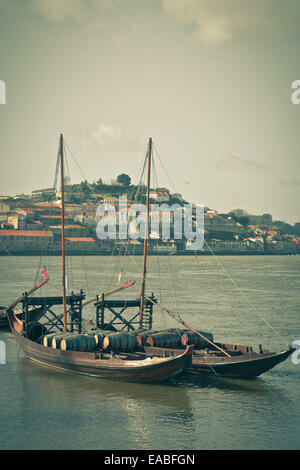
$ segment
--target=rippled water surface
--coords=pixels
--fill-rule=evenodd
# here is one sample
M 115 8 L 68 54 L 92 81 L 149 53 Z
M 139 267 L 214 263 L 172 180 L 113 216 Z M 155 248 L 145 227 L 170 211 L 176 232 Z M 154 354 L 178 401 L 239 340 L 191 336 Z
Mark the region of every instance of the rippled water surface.
M 255 380 L 224 379 L 186 374 L 161 385 L 140 385 L 66 374 L 40 366 L 27 359 L 11 337 L 10 332 L 1 330 L 0 340 L 5 341 L 7 356 L 5 365 L 0 365 L 1 392 L 0 397 L 0 449 L 148 449 L 177 449 L 184 450 L 207 449 L 296 449 L 300 447 L 300 366 L 292 363 L 291 358 Z M 216 341 L 262 346 L 278 351 L 300 338 L 300 256 L 237 256 L 231 257 L 155 256 L 149 257 L 147 291 L 155 293 L 162 303 L 195 327 L 212 332 Z M 123 280 L 140 280 L 141 257 L 75 257 L 68 261 L 68 286 L 74 291 L 83 288 L 88 298 L 111 289 L 115 285 L 121 267 L 123 271 Z M 60 294 L 60 260 L 57 256 L 43 260 L 37 257 L 0 257 L 0 305 L 6 305 L 32 286 L 39 268 L 46 264 L 50 277 L 50 285 L 42 288 L 45 295 Z M 154 326 L 158 328 L 177 326 L 176 322 L 155 309 Z M 132 298 L 138 297 L 139 289 L 131 288 L 114 298 Z M 93 307 L 88 307 L 84 315 L 89 319 L 95 316 Z

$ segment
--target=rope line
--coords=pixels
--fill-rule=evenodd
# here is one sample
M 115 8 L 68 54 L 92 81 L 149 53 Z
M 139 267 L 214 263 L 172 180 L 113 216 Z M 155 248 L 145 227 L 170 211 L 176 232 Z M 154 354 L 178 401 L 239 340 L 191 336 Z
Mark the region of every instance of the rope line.
M 253 310 L 274 332 L 279 338 L 279 339 L 283 341 L 282 337 L 278 332 L 262 315 L 255 306 L 249 299 L 232 277 L 227 271 L 224 266 L 219 259 L 214 253 L 207 242 L 204 239 L 204 242 L 218 263 L 221 267 L 223 271 L 230 280 L 235 287 L 246 301 Z

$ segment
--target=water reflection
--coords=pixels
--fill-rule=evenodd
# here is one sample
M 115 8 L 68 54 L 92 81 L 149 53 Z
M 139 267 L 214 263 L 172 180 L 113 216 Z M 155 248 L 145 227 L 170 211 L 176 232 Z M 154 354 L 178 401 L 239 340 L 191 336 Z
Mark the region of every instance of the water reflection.
M 72 394 L 76 393 L 79 397 L 83 397 L 88 400 L 96 395 L 99 400 L 108 399 L 113 406 L 115 402 L 120 402 L 124 407 L 138 403 L 146 403 L 156 406 L 162 406 L 174 409 L 178 408 L 188 414 L 191 410 L 187 389 L 177 386 L 176 382 L 167 381 L 162 384 L 143 384 L 126 382 L 97 378 L 62 372 L 36 364 L 24 357 L 21 362 L 22 367 L 26 373 L 22 377 L 22 382 L 24 387 L 24 391 L 31 390 L 33 378 L 37 382 L 40 387 L 40 393 L 45 395 L 45 399 L 55 401 L 59 398 L 60 402 L 60 406 L 64 406 L 69 399 L 68 391 L 72 391 Z
M 160 448 L 161 443 L 158 437 L 164 428 L 163 442 L 169 439 L 168 447 L 170 447 L 175 433 L 183 427 L 193 429 L 194 415 L 189 396 L 188 389 L 171 382 L 147 385 L 102 379 L 65 373 L 35 364 L 30 360 L 25 358 L 20 361 L 19 365 L 23 372 L 19 377 L 19 394 L 20 398 L 19 411 L 24 417 L 19 421 L 23 429 L 28 422 L 35 426 L 35 436 L 40 431 L 40 438 L 39 445 L 46 446 L 46 440 L 41 439 L 41 433 L 45 433 L 42 424 L 46 421 L 48 426 L 63 429 L 68 432 L 74 428 L 74 442 L 80 440 L 80 448 L 97 448 L 101 445 L 106 449 L 121 449 L 126 448 L 135 449 Z M 65 438 L 64 445 L 66 449 L 73 445 L 69 438 Z M 54 439 L 58 449 L 62 445 L 57 436 Z M 88 428 L 86 435 L 82 437 L 81 430 Z M 155 447 L 152 443 L 158 438 Z M 173 437 L 170 431 L 173 427 Z
M 287 395 L 280 386 L 276 384 L 276 380 L 274 380 L 276 373 L 272 372 L 268 374 L 267 379 L 260 377 L 253 379 L 242 379 L 212 376 L 207 376 L 199 374 L 195 374 L 186 372 L 177 379 L 178 383 L 181 387 L 186 387 L 191 390 L 204 389 L 215 389 L 223 392 L 251 396 L 255 399 L 257 394 L 259 395 L 259 399 L 268 401 L 274 397 L 288 401 L 289 399 Z

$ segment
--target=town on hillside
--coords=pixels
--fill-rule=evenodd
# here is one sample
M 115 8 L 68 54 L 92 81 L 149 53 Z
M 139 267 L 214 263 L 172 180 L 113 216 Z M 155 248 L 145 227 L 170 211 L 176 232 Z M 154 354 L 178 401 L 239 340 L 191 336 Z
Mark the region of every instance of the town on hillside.
M 293 225 L 280 221 L 273 221 L 272 214 L 252 215 L 241 209 L 222 214 L 213 209 L 206 207 L 204 211 L 204 244 L 202 249 L 196 252 L 188 249 L 194 239 L 180 239 L 174 235 L 174 215 L 163 208 L 157 212 L 160 224 L 169 217 L 170 229 L 170 237 L 165 239 L 161 230 L 149 234 L 149 254 L 260 254 L 300 254 L 300 222 Z M 91 184 L 86 181 L 76 184 L 65 184 L 65 241 L 67 255 L 106 255 L 128 253 L 140 255 L 143 251 L 143 240 L 127 238 L 122 240 L 118 239 L 118 225 L 116 239 L 98 239 L 95 229 L 101 218 L 97 213 L 98 204 L 109 204 L 115 207 L 117 217 L 120 211 L 129 210 L 139 196 L 139 202 L 145 202 L 145 187 L 131 185 L 131 177 L 122 173 L 110 184 L 104 184 L 101 179 Z M 32 191 L 31 195 L 0 196 L 0 255 L 39 255 L 43 254 L 56 255 L 61 254 L 61 209 L 60 192 L 51 187 Z M 166 188 L 150 188 L 150 203 L 182 206 L 187 203 L 179 193 L 172 193 Z M 126 197 L 126 208 L 120 207 L 120 196 Z

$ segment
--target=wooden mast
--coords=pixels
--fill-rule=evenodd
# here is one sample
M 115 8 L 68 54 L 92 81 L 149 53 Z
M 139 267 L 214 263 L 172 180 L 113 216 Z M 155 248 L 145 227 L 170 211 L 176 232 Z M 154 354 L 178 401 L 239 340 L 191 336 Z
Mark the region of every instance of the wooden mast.
M 65 267 L 65 234 L 64 225 L 65 221 L 64 216 L 64 164 L 63 141 L 63 136 L 61 133 L 60 138 L 60 157 L 61 179 L 61 227 L 62 249 L 62 286 L 63 308 L 63 312 L 64 332 L 68 331 L 67 330 L 66 307 L 66 290 Z
M 151 165 L 152 143 L 152 139 L 150 137 L 148 147 L 148 156 L 147 179 L 147 185 L 146 208 L 146 220 L 145 233 L 144 244 L 143 263 L 142 280 L 142 284 L 140 304 L 140 313 L 139 326 L 141 330 L 143 327 L 143 322 L 144 300 L 145 289 L 146 275 L 147 251 L 148 242 L 149 228 L 149 201 L 150 183 Z

